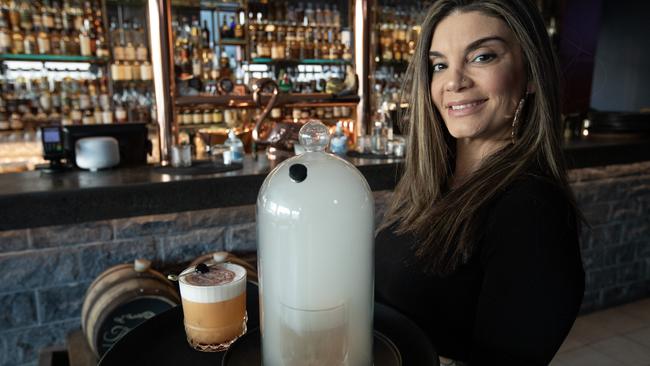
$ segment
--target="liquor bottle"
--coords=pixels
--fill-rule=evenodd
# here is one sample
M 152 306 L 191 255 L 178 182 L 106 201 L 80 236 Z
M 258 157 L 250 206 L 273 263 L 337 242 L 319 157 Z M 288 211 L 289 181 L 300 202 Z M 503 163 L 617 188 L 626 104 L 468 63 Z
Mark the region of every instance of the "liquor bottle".
M 11 37 L 11 33 L 8 28 L 7 22 L 3 17 L 0 21 L 0 53 L 9 53 L 11 49 L 12 43 Z
M 7 112 L 3 106 L 1 109 L 0 107 L 0 130 L 2 131 L 11 129 L 10 128 L 10 124 L 9 119 L 7 115 Z
M 122 45 L 122 33 L 120 29 L 118 29 L 117 22 L 112 18 L 110 25 L 110 33 L 112 42 L 112 46 L 113 58 L 116 60 L 123 60 L 125 56 L 124 55 L 124 48 Z
M 73 29 L 74 25 L 74 15 L 71 10 L 69 0 L 63 0 L 62 12 L 61 17 L 62 25 L 62 29 L 65 31 L 69 31 Z
M 121 103 L 116 106 L 115 113 L 115 119 L 117 123 L 126 123 L 128 118 L 126 109 L 122 103 Z
M 81 124 L 83 119 L 83 113 L 79 108 L 78 103 L 74 103 L 70 112 L 70 117 L 72 124 L 77 125 Z
M 231 30 L 227 20 L 224 17 L 224 21 L 220 29 L 220 35 L 222 39 L 227 38 L 231 38 Z
M 42 26 L 49 30 L 55 29 L 54 28 L 55 24 L 54 23 L 54 18 L 53 9 L 49 0 L 43 0 L 41 8 L 41 10 Z
M 257 51 L 257 44 L 258 40 L 257 35 L 257 24 L 254 18 L 253 12 L 249 12 L 248 19 L 248 33 L 250 36 L 250 46 L 251 58 L 255 58 L 259 57 Z
M 124 48 L 124 60 L 131 61 L 135 60 L 136 58 L 136 50 L 132 42 L 129 41 Z
M 103 79 L 100 84 L 100 93 L 98 99 L 99 106 L 104 110 L 109 110 L 110 108 L 110 99 L 108 93 L 108 89 L 106 83 L 106 79 Z
M 49 84 L 47 78 L 43 77 L 40 81 L 39 86 L 39 107 L 44 111 L 49 112 L 52 108 L 52 95 L 49 90 Z
M 20 24 L 20 15 L 19 6 L 17 2 L 17 0 L 10 0 L 8 7 L 9 17 L 8 15 L 9 20 L 9 24 L 7 26 L 13 28 L 11 29 L 18 28 L 19 28 Z
M 335 5 L 333 5 L 332 16 L 332 22 L 335 27 L 340 27 L 341 25 L 341 20 L 340 13 L 337 6 Z
M 83 56 L 91 56 L 92 54 L 90 37 L 88 33 L 88 29 L 84 26 L 83 26 L 78 38 L 79 40 L 80 50 L 80 54 Z
M 26 54 L 34 54 L 37 52 L 36 48 L 36 39 L 32 32 L 31 31 L 27 31 L 24 37 L 23 44 L 23 53 Z
M 192 53 L 192 75 L 197 78 L 201 77 L 202 73 L 202 68 L 201 59 L 198 48 L 194 47 Z
M 54 29 L 60 32 L 63 28 L 62 17 L 62 10 L 59 1 L 54 1 L 53 4 L 51 12 L 53 13 L 53 19 Z
M 31 14 L 32 20 L 32 26 L 34 29 L 42 27 L 42 17 L 41 10 L 40 12 L 38 6 L 36 6 L 33 10 Z M 41 9 L 45 9 L 44 5 L 43 7 L 42 5 Z
M 244 31 L 244 27 L 241 23 L 241 22 L 236 19 L 238 18 L 235 18 L 234 38 L 240 39 L 244 39 L 245 38 Z M 240 17 L 243 18 L 243 13 L 240 13 Z
M 133 75 L 133 66 L 131 62 L 129 61 L 123 61 L 122 66 L 122 80 L 123 80 L 127 81 L 134 80 Z
M 48 54 L 51 52 L 50 43 L 50 39 L 44 28 L 42 28 L 38 30 L 37 46 L 39 55 L 40 54 Z
M 153 72 L 152 65 L 148 62 L 150 61 L 144 61 L 140 66 L 140 73 L 141 79 L 146 81 L 151 80 L 152 80 L 152 76 Z
M 284 36 L 284 28 L 280 26 L 277 27 L 278 31 L 274 34 L 276 34 L 276 39 L 272 41 L 271 46 L 271 58 L 277 60 L 286 59 L 286 46 Z
M 19 10 L 20 12 L 20 27 L 24 31 L 31 31 L 33 26 L 33 22 L 32 11 L 31 7 L 28 1 L 22 0 Z
M 323 13 L 323 20 L 325 25 L 327 26 L 331 26 L 333 25 L 332 18 L 332 14 L 330 10 L 329 4 L 325 4 L 324 6 Z
M 204 48 L 209 48 L 210 46 L 210 32 L 207 26 L 207 21 L 203 20 L 203 27 L 201 30 L 201 46 Z
M 61 47 L 61 36 L 58 30 L 54 30 L 50 32 L 49 36 L 50 40 L 51 54 L 58 55 L 64 54 L 63 53 Z
M 304 12 L 304 19 L 305 19 L 303 24 L 307 26 L 315 26 L 316 24 L 315 17 L 315 13 L 311 3 L 307 3 L 307 7 Z
M 192 23 L 190 31 L 190 40 L 193 46 L 196 47 L 200 47 L 201 43 L 201 30 L 199 22 L 196 16 L 192 16 Z
M 99 58 L 106 58 L 110 57 L 109 48 L 108 50 L 108 45 L 103 32 L 100 27 L 98 33 L 97 31 L 96 46 L 96 56 Z
M 307 30 L 305 32 L 305 40 L 304 42 L 305 46 L 304 50 L 304 54 L 302 58 L 307 59 L 313 59 L 314 57 L 314 44 L 312 41 L 312 35 L 311 31 Z M 312 4 L 308 4 L 308 6 L 310 5 Z
M 136 59 L 139 61 L 145 61 L 149 59 L 148 54 L 148 50 L 147 46 L 143 43 L 139 43 L 136 49 Z
M 85 125 L 91 125 L 95 124 L 95 120 L 93 111 L 90 110 L 86 110 L 83 114 L 82 120 L 82 124 Z
M 94 120 L 94 124 L 102 124 L 103 119 L 103 115 L 102 111 L 99 106 L 95 106 L 93 113 Z

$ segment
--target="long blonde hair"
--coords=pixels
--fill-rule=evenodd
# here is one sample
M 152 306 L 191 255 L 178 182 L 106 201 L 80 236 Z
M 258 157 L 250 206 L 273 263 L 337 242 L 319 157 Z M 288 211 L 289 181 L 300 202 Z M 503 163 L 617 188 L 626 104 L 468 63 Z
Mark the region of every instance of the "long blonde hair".
M 403 95 L 408 95 L 409 108 L 402 128 L 407 134 L 407 150 L 403 174 L 396 188 L 380 229 L 392 227 L 397 234 L 412 233 L 419 239 L 414 251 L 428 272 L 444 275 L 451 273 L 461 264 L 468 261 L 481 234 L 484 210 L 491 199 L 516 179 L 535 167 L 541 168 L 543 174 L 558 186 L 575 209 L 574 199 L 567 182 L 561 149 L 562 128 L 561 124 L 558 65 L 543 21 L 532 1 L 526 0 L 438 0 L 429 9 L 422 24 L 420 37 L 412 60 L 408 67 L 403 87 Z M 528 80 L 533 83 L 535 93 L 528 96 L 517 128 L 516 143 L 506 146 L 484 160 L 479 168 L 458 188 L 448 189 L 455 162 L 455 141 L 448 132 L 431 98 L 430 84 L 432 73 L 428 54 L 434 31 L 440 21 L 454 11 L 466 12 L 475 11 L 501 19 L 507 24 L 518 40 L 523 52 Z

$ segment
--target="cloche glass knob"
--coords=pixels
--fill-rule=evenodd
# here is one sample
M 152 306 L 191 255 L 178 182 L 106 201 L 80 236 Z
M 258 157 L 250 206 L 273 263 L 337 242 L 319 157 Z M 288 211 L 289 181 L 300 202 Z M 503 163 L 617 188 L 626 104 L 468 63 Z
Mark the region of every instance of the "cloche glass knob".
M 302 127 L 299 132 L 299 140 L 307 152 L 324 151 L 329 143 L 329 130 L 323 123 L 317 120 L 311 120 Z

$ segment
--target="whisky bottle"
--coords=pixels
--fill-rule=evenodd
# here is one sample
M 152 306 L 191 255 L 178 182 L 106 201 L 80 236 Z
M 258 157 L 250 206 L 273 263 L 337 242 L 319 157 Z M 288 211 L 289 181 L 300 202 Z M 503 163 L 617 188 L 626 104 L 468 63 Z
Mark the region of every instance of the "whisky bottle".
M 55 24 L 54 23 L 54 19 L 53 8 L 52 8 L 49 0 L 43 0 L 42 7 L 41 5 L 41 10 L 42 26 L 49 30 L 55 29 L 54 28 Z
M 32 27 L 35 29 L 42 27 L 42 18 L 41 11 L 35 7 L 34 8 L 31 14 L 32 20 Z M 41 7 L 42 10 L 45 7 Z
M 20 28 L 25 31 L 31 31 L 33 26 L 32 10 L 30 5 L 28 1 L 22 0 L 20 7 Z
M 98 32 L 98 35 L 96 39 L 96 56 L 99 58 L 106 58 L 110 57 L 107 42 L 103 33 L 100 28 Z
M 37 50 L 36 49 L 36 39 L 31 31 L 27 31 L 24 37 L 23 44 L 23 52 L 21 53 L 28 54 L 35 54 Z
M 8 13 L 9 23 L 7 26 L 12 28 L 19 28 L 20 24 L 20 14 L 19 7 L 17 3 L 17 0 L 10 0 L 8 7 Z
M 51 53 L 50 43 L 50 39 L 44 28 L 42 28 L 38 30 L 38 36 L 37 40 L 38 52 L 40 54 L 47 54 Z
M 112 46 L 113 58 L 116 60 L 123 60 L 125 57 L 124 52 L 124 48 L 122 45 L 122 32 L 119 30 L 115 19 L 111 19 L 110 31 L 112 42 Z
M 200 78 L 202 75 L 202 71 L 201 58 L 199 53 L 198 48 L 195 47 L 192 52 L 192 75 L 196 78 Z
M 144 61 L 140 66 L 140 73 L 141 79 L 146 81 L 151 80 L 152 80 L 152 73 L 153 75 L 152 65 L 148 62 L 150 61 Z
M 53 19 L 54 29 L 60 32 L 63 28 L 62 21 L 62 14 L 61 7 L 59 1 L 54 1 L 53 4 L 51 12 L 53 15 Z
M 90 38 L 87 28 L 84 25 L 79 35 L 80 54 L 83 56 L 92 56 Z
M 244 33 L 244 28 L 242 24 L 236 19 L 235 19 L 234 38 L 240 39 L 244 39 L 245 38 Z
M 0 53 L 8 53 L 11 49 L 12 42 L 11 38 L 11 34 L 6 23 L 6 20 L 2 19 L 0 19 Z
M 203 20 L 203 27 L 201 30 L 201 46 L 204 48 L 209 48 L 210 46 L 210 32 L 207 26 L 207 21 Z
M 59 31 L 55 30 L 51 32 L 50 33 L 50 45 L 51 49 L 50 52 L 55 55 L 59 55 L 63 54 L 61 47 L 61 37 Z
M 128 42 L 125 47 L 124 50 L 124 60 L 131 61 L 132 61 L 136 59 L 136 50 L 132 42 Z
M 220 29 L 220 35 L 222 39 L 227 38 L 231 38 L 230 27 L 227 20 L 225 18 L 224 21 Z

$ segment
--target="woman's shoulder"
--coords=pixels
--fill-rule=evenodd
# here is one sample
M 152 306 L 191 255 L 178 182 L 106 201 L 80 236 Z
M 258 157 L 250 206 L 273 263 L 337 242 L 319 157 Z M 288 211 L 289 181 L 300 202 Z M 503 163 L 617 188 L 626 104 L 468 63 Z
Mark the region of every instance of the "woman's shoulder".
M 569 204 L 567 195 L 563 188 L 554 180 L 548 176 L 538 172 L 534 171 L 525 173 L 518 177 L 502 191 L 496 195 L 492 205 L 493 209 L 502 209 L 511 207 L 533 207 L 537 206 L 551 208 L 565 208 Z
M 575 226 L 575 212 L 568 193 L 561 185 L 546 175 L 535 172 L 530 172 L 520 176 L 516 179 L 494 198 L 488 207 L 487 214 L 488 227 L 498 228 L 516 222 L 522 225 L 540 227 L 566 228 Z

